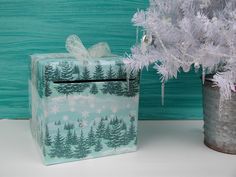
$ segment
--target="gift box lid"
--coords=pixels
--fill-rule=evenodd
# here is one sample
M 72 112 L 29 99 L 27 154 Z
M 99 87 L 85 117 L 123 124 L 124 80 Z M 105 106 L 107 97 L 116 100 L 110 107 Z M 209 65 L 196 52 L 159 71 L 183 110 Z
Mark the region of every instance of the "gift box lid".
M 127 79 L 126 70 L 123 61 L 122 57 L 118 56 L 112 56 L 106 57 L 96 58 L 81 60 L 76 59 L 73 55 L 66 53 L 53 53 L 51 54 L 35 54 L 31 56 L 31 66 L 32 76 L 35 75 L 39 78 L 43 78 L 46 80 L 52 81 L 54 82 L 87 80 L 98 80 L 119 79 Z M 97 77 L 95 72 L 101 70 L 105 76 L 107 72 L 118 72 L 119 69 L 122 69 L 123 74 L 118 77 L 115 73 L 111 73 L 111 77 L 105 77 L 99 78 L 99 73 Z M 72 77 L 68 75 L 77 75 L 84 72 L 90 72 L 90 76 L 86 78 L 82 77 Z M 64 75 L 60 74 L 62 76 L 57 78 L 57 72 L 65 73 Z M 53 74 L 55 76 L 49 76 Z
M 122 57 L 112 54 L 108 44 L 104 42 L 99 43 L 94 45 L 88 49 L 85 48 L 82 43 L 78 36 L 72 35 L 67 38 L 66 44 L 66 48 L 69 53 L 59 53 L 39 54 L 35 54 L 31 56 L 31 81 L 33 85 L 41 85 L 45 86 L 51 83 L 61 84 L 66 83 L 98 82 L 115 81 L 126 81 L 131 80 L 138 79 L 139 75 L 131 72 L 126 68 Z

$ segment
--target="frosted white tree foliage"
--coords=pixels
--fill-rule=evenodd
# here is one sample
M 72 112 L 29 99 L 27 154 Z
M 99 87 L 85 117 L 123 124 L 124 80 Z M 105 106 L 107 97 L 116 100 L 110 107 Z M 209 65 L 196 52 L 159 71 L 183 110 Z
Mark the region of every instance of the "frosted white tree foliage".
M 135 26 L 144 28 L 145 36 L 141 43 L 134 46 L 131 50 L 132 54 L 125 59 L 128 69 L 137 71 L 154 63 L 157 73 L 161 75 L 161 81 L 164 83 L 169 79 L 177 77 L 177 73 L 182 70 L 187 73 L 193 65 L 198 70 L 202 65 L 203 79 L 207 73 L 214 73 L 213 81 L 220 89 L 222 99 L 229 99 L 231 96 L 231 91 L 235 91 L 236 75 L 236 0 L 151 0 L 149 8 L 145 11 L 141 10 L 134 14 L 132 21 Z

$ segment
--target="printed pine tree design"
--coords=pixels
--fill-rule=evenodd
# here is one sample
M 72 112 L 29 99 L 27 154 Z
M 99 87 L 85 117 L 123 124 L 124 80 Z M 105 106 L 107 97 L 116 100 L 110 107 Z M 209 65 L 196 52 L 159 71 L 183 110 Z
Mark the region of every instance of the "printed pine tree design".
M 53 141 L 51 150 L 50 155 L 52 157 L 56 157 L 60 158 L 64 156 L 64 139 L 61 134 L 60 131 L 60 130 L 58 127 L 57 133 Z
M 95 95 L 96 94 L 98 93 L 98 89 L 95 83 L 93 83 L 91 89 L 90 88 L 90 93 Z
M 44 77 L 44 73 L 41 73 L 40 68 L 37 68 L 37 74 L 36 72 L 37 81 L 36 79 L 37 84 L 37 88 L 40 99 L 41 98 L 43 97 L 45 85 L 45 80 L 43 79 Z
M 61 80 L 60 75 L 60 71 L 58 67 L 56 67 L 55 71 L 54 69 L 54 74 L 53 79 L 54 81 L 58 81 Z
M 123 84 L 124 86 L 123 82 L 117 81 L 119 82 L 115 82 L 114 86 L 115 94 L 118 96 L 122 96 L 124 93 L 123 86 L 124 88 Z M 126 74 L 123 70 L 122 66 L 119 66 L 118 72 L 116 76 L 117 79 L 124 79 L 126 78 Z
M 105 130 L 103 137 L 104 139 L 108 140 L 110 136 L 110 126 L 108 125 Z
M 108 147 L 111 147 L 115 149 L 119 147 L 120 145 L 121 147 L 122 137 L 121 128 L 121 124 L 118 118 L 117 117 L 113 120 L 112 120 L 110 124 L 111 124 L 111 128 L 110 135 L 108 143 L 107 142 Z
M 136 134 L 136 130 L 135 132 L 136 129 L 134 124 L 135 118 L 132 116 L 130 116 L 130 126 L 128 131 L 128 135 L 129 141 L 131 141 L 135 139 L 137 135 Z
M 95 67 L 95 71 L 93 75 L 93 79 L 96 80 L 103 80 L 104 78 L 104 72 L 101 64 L 99 62 Z
M 80 78 L 80 70 L 78 65 L 75 65 L 73 69 L 73 74 L 77 75 L 75 78 L 75 80 L 80 80 L 81 76 Z
M 82 130 L 81 129 L 80 137 L 78 141 L 78 145 L 77 145 L 74 153 L 75 157 L 80 159 L 81 158 L 85 158 L 90 152 L 89 147 L 87 143 Z
M 61 69 L 61 71 L 60 76 L 61 80 L 65 81 L 69 80 L 73 80 L 73 70 L 72 65 L 68 62 L 65 61 L 60 63 Z
M 73 156 L 73 152 L 71 148 L 72 142 L 73 137 L 70 128 L 67 133 L 66 140 L 65 138 L 64 153 L 64 157 L 67 158 L 72 158 Z
M 68 159 L 73 157 L 73 152 L 70 144 L 66 144 L 64 145 L 64 149 L 63 153 L 64 151 L 63 157 L 64 157 Z
M 111 61 L 99 61 L 91 60 L 86 63 L 71 58 L 67 60 L 61 59 L 56 60 L 54 58 L 49 61 L 44 60 L 39 65 L 35 65 L 34 74 L 32 78 L 34 84 L 32 88 L 36 87 L 38 94 L 32 94 L 39 103 L 35 104 L 32 110 L 36 110 L 33 128 L 34 134 L 44 156 L 44 160 L 46 164 L 52 164 L 77 160 L 87 158 L 97 157 L 121 153 L 135 150 L 135 144 L 137 141 L 136 119 L 129 117 L 129 112 L 136 116 L 137 108 L 136 104 L 138 100 L 132 97 L 138 93 L 138 79 L 130 81 L 128 86 L 126 80 L 126 71 L 123 63 L 118 64 L 119 60 Z M 133 72 L 130 78 L 138 77 Z M 127 89 L 129 86 L 130 90 Z
M 48 64 L 46 65 L 45 66 L 45 70 L 44 74 L 46 82 L 47 81 L 52 81 L 54 76 L 54 70 L 52 65 Z
M 101 151 L 103 148 L 101 141 L 101 140 L 99 137 L 95 143 L 97 143 L 95 145 L 95 149 L 93 149 L 97 152 Z
M 96 139 L 95 134 L 93 128 L 94 127 L 91 127 L 89 133 L 88 132 L 87 144 L 90 146 L 94 146 L 96 142 Z
M 45 137 L 44 144 L 47 146 L 51 146 L 52 142 L 51 137 L 49 133 L 48 125 L 46 125 L 45 128 Z
M 46 84 L 45 85 L 45 96 L 48 97 L 52 94 L 52 92 L 50 88 L 50 82 L 53 81 L 54 73 L 53 67 L 49 64 L 45 66 L 45 70 L 44 75 Z
M 67 131 L 66 139 L 65 140 L 65 144 L 67 144 L 72 145 L 73 143 L 73 135 L 70 129 Z
M 102 89 L 102 92 L 105 94 L 109 93 L 110 94 L 114 94 L 115 92 L 115 82 L 111 81 L 107 82 L 105 82 Z M 109 68 L 109 69 L 106 75 L 105 79 L 112 79 L 116 78 L 115 75 L 114 71 L 113 70 L 111 64 Z
M 134 78 L 136 79 L 132 80 L 131 80 L 127 83 L 126 81 L 125 85 L 124 90 L 124 95 L 128 97 L 134 97 L 139 91 L 139 82 L 138 78 L 135 77 L 135 74 L 132 72 L 131 71 L 130 77 L 131 79 Z
M 73 80 L 73 69 L 69 63 L 70 62 L 62 62 L 60 63 L 61 69 L 60 77 L 62 81 L 66 81 L 70 80 L 69 81 Z M 59 93 L 67 95 L 65 96 L 67 97 L 74 92 L 73 88 L 73 84 L 67 83 L 63 83 L 59 84 L 60 85 L 56 87 L 56 88 Z
M 52 90 L 50 88 L 50 82 L 48 81 L 46 81 L 45 88 L 45 96 L 48 97 L 52 94 Z
M 90 72 L 87 66 L 84 66 L 81 79 L 84 80 L 91 80 L 90 73 Z M 89 87 L 90 85 L 90 83 L 83 83 L 82 85 L 81 83 L 83 90 Z
M 123 122 L 121 126 L 122 133 L 121 142 L 122 145 L 126 145 L 129 144 L 129 139 L 128 135 L 129 137 L 126 124 Z
M 65 123 L 64 128 L 66 130 L 74 129 L 74 124 L 72 123 Z
M 80 69 L 78 65 L 74 65 L 70 62 L 64 61 L 65 62 L 60 62 L 58 66 L 54 69 L 51 65 L 46 65 L 45 70 L 43 74 L 45 76 L 45 80 L 41 78 L 41 81 L 37 81 L 38 92 L 41 98 L 43 94 L 47 97 L 52 96 L 52 90 L 49 84 L 53 81 L 72 81 L 76 80 L 77 81 L 84 80 L 88 81 L 92 79 L 96 81 L 97 80 L 104 80 L 104 83 L 100 89 L 95 81 L 92 85 L 90 82 L 86 83 L 59 83 L 55 87 L 58 93 L 68 96 L 75 93 L 79 94 L 85 91 L 89 86 L 90 88 L 89 92 L 95 95 L 99 93 L 99 90 L 101 90 L 103 94 L 109 94 L 113 95 L 122 96 L 133 97 L 138 93 L 139 89 L 139 81 L 135 74 L 131 72 L 130 78 L 136 78 L 129 81 L 129 85 L 123 81 L 105 81 L 111 79 L 122 79 L 122 80 L 126 78 L 126 73 L 123 68 L 122 64 L 117 64 L 114 68 L 110 65 L 108 69 L 104 75 L 104 70 L 102 65 L 98 62 L 94 69 L 93 75 L 91 77 L 89 67 L 84 65 L 81 75 L 80 73 Z M 38 77 L 42 77 L 38 68 Z
M 83 92 L 85 88 L 83 84 L 75 83 L 72 85 L 73 92 L 76 93 L 82 93 Z M 80 71 L 79 66 L 77 65 L 75 65 L 73 69 L 73 74 L 76 75 L 75 80 L 77 80 L 77 81 L 81 80 Z
M 74 129 L 71 141 L 71 145 L 77 145 L 78 141 L 78 138 L 75 130 Z
M 48 125 L 45 126 L 45 137 L 41 132 L 42 136 L 40 138 L 42 142 L 42 148 L 44 148 L 44 152 L 45 156 L 49 155 L 52 158 L 62 158 L 69 159 L 74 158 L 78 159 L 85 158 L 91 153 L 96 152 L 98 153 L 104 149 L 104 147 L 114 149 L 112 150 L 117 151 L 120 147 L 125 146 L 131 143 L 134 145 L 137 143 L 137 137 L 136 133 L 135 120 L 134 116 L 130 115 L 130 119 L 129 126 L 123 120 L 116 117 L 109 121 L 107 117 L 105 118 L 101 118 L 97 125 L 93 123 L 90 127 L 86 137 L 83 130 L 80 130 L 80 135 L 78 139 L 76 129 L 72 123 L 68 123 L 64 124 L 64 129 L 62 124 L 58 125 L 63 129 L 58 128 L 53 140 L 49 130 Z M 55 121 L 55 125 L 60 121 Z M 47 148 L 46 150 L 45 145 Z
M 102 118 L 98 125 L 96 132 L 96 138 L 103 138 L 104 137 L 105 127 L 104 119 Z
M 54 124 L 58 126 L 61 125 L 61 121 L 59 119 L 57 122 L 56 120 Z
M 85 88 L 83 83 L 76 83 L 72 84 L 73 93 L 75 93 L 79 94 L 83 92 Z
M 60 83 L 58 87 L 57 85 L 57 91 L 62 94 L 66 95 L 67 98 L 68 96 L 69 95 L 73 93 L 73 84 L 67 83 L 61 83 L 61 85 Z

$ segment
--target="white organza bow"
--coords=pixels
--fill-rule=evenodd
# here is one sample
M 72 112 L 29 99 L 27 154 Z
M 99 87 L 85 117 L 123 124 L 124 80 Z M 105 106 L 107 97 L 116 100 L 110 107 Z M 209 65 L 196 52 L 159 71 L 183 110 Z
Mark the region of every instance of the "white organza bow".
M 100 42 L 94 45 L 87 49 L 84 46 L 82 42 L 78 36 L 73 34 L 74 35 L 70 35 L 66 40 L 66 48 L 68 52 L 78 59 L 88 59 L 105 57 L 114 56 L 111 52 L 109 45 L 105 42 Z

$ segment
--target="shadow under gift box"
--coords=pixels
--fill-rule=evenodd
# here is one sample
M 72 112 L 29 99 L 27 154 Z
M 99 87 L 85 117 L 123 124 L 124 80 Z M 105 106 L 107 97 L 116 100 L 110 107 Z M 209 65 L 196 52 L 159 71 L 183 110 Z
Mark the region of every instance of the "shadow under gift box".
M 68 54 L 37 54 L 31 56 L 31 74 L 29 82 L 30 90 L 30 106 L 32 114 L 31 124 L 31 128 L 33 136 L 36 140 L 42 155 L 43 162 L 47 165 L 98 157 L 129 152 L 135 151 L 137 142 L 137 126 L 138 114 L 139 92 L 139 73 L 131 73 L 127 83 L 127 74 L 121 57 L 116 56 L 83 60 L 79 60 Z

